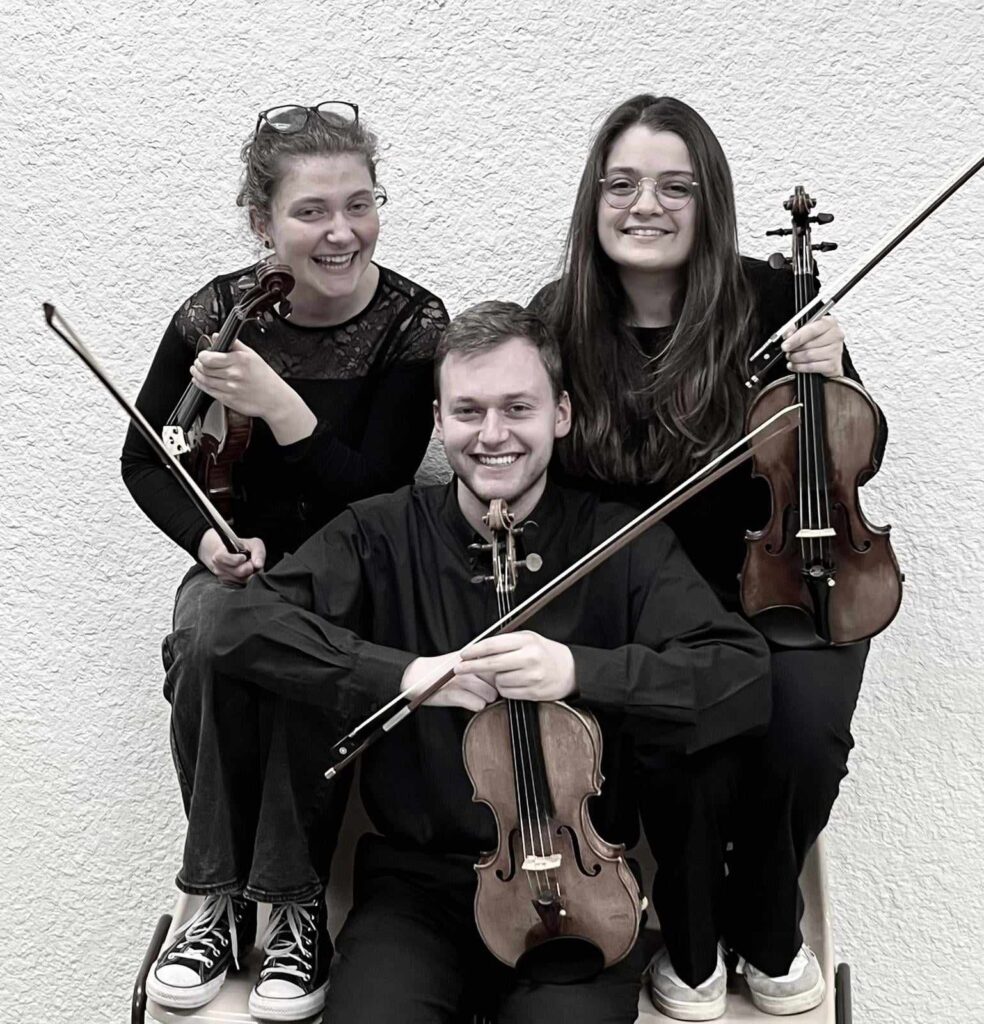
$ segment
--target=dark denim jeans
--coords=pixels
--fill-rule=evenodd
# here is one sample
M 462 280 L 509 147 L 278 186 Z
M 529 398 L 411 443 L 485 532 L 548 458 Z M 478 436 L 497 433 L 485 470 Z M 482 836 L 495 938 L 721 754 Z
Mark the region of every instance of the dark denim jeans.
M 322 709 L 287 701 L 249 684 L 213 672 L 210 664 L 215 619 L 229 590 L 204 568 L 198 565 L 186 575 L 176 595 L 173 632 L 164 640 L 165 695 L 171 703 L 171 746 L 188 820 L 183 864 L 175 882 L 181 890 L 196 894 L 243 892 L 252 899 L 274 902 L 305 899 L 319 893 L 326 883 L 350 784 L 348 774 L 330 783 L 322 776 L 328 765 L 322 751 L 344 732 Z

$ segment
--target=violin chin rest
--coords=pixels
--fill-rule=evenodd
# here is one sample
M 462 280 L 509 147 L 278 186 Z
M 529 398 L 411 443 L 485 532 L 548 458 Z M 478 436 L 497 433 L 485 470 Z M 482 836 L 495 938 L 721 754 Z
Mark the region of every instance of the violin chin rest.
M 516 962 L 516 970 L 525 978 L 538 983 L 569 984 L 590 980 L 604 969 L 604 955 L 600 947 L 589 939 L 580 936 L 562 935 L 547 939 L 528 949 Z
M 809 612 L 800 607 L 777 605 L 757 612 L 750 617 L 751 624 L 757 629 L 772 643 L 782 647 L 789 647 L 801 649 L 816 649 L 830 646 L 830 642 L 819 636 L 813 619 Z

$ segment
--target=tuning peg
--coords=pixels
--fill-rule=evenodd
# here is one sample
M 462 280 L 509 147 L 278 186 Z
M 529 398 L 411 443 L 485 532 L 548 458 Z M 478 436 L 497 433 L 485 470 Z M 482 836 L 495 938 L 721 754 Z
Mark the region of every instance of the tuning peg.
M 475 551 L 492 551 L 492 544 L 476 542 L 468 545 L 468 550 Z
M 811 249 L 816 251 L 827 252 L 835 250 L 838 248 L 838 244 L 831 242 L 825 241 L 820 243 L 812 244 Z
M 833 214 L 825 213 L 821 213 L 808 219 L 810 219 L 810 221 L 821 225 L 830 223 L 835 219 Z
M 525 567 L 531 572 L 537 572 L 542 568 L 543 562 L 542 557 L 535 553 L 529 553 L 524 560 L 516 562 L 517 566 Z
M 495 577 L 490 575 L 478 575 L 472 576 L 470 582 L 474 584 L 481 584 L 489 582 L 494 582 Z
M 792 229 L 781 228 L 768 231 L 764 234 L 767 236 L 785 236 L 790 235 L 793 233 Z
M 775 270 L 779 270 L 788 267 L 791 263 L 791 258 L 781 253 L 777 252 L 770 255 L 767 262 L 770 267 Z

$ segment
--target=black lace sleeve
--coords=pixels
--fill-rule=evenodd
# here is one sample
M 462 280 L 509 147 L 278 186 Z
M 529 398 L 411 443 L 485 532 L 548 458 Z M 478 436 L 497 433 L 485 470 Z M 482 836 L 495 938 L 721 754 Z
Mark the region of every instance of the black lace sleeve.
M 158 347 L 146 379 L 135 404 L 155 429 L 160 430 L 190 381 L 189 371 L 195 357 L 197 341 L 201 334 L 215 332 L 221 322 L 220 297 L 215 285 L 209 285 L 187 300 L 173 317 Z M 121 470 L 124 482 L 139 507 L 159 529 L 196 558 L 200 539 L 210 527 L 170 472 L 132 424 L 127 433 L 121 457 Z
M 382 365 L 388 368 L 396 365 L 433 360 L 438 339 L 450 320 L 442 301 L 437 297 L 425 292 L 421 294 L 397 326 L 393 342 L 382 356 Z

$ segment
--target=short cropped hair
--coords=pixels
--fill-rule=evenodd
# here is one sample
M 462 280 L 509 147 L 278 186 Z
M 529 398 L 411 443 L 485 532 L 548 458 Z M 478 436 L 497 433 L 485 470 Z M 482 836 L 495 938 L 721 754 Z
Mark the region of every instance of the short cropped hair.
M 444 331 L 437 345 L 434 360 L 434 394 L 440 399 L 440 371 L 444 361 L 450 353 L 467 354 L 486 351 L 517 337 L 527 340 L 536 350 L 547 373 L 554 398 L 558 399 L 564 389 L 562 362 L 559 344 L 553 332 L 538 315 L 513 302 L 490 300 L 473 305 L 456 316 Z

